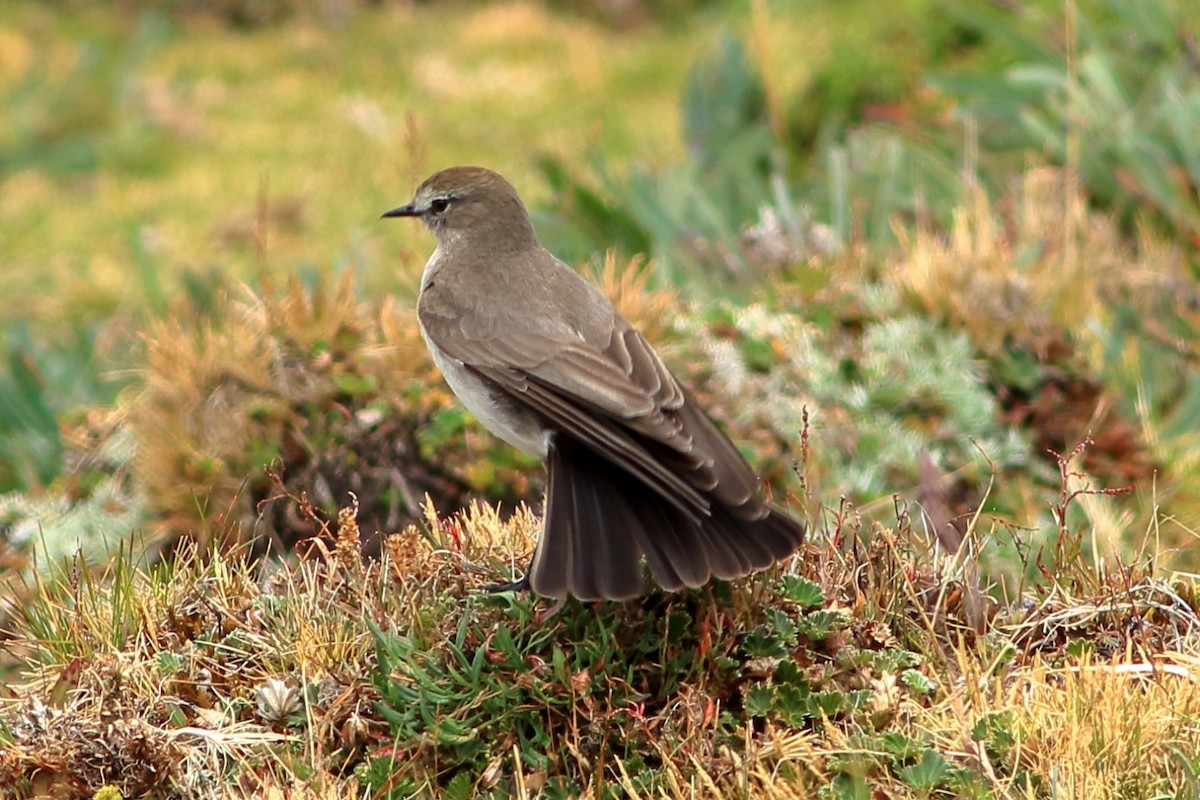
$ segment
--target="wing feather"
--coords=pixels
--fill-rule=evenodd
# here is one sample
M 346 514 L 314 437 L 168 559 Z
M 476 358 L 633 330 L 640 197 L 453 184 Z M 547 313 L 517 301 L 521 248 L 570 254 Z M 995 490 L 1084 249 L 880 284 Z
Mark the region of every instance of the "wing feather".
M 755 520 L 769 513 L 757 495 L 758 481 L 743 457 L 709 417 L 691 400 L 643 336 L 612 309 L 609 325 L 592 325 L 591 339 L 581 330 L 539 321 L 536 336 L 514 334 L 508 328 L 492 324 L 472 330 L 469 316 L 451 317 L 430 307 L 419 309 L 426 329 L 438 330 L 437 344 L 442 351 L 546 418 L 549 423 L 580 438 L 597 452 L 640 478 L 693 520 L 711 515 L 711 499 L 727 505 L 735 516 Z

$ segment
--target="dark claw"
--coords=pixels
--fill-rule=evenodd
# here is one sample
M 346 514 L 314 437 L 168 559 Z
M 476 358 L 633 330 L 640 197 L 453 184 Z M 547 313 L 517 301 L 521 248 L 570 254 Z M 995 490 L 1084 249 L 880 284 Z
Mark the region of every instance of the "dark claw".
M 483 591 L 489 593 L 516 592 L 529 590 L 530 586 L 528 572 L 520 578 L 511 582 L 499 584 L 487 584 L 482 587 Z

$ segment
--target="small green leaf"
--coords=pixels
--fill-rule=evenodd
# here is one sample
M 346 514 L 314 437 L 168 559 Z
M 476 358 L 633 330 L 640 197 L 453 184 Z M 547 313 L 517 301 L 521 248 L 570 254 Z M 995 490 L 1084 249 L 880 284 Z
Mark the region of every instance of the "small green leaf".
M 767 613 L 768 625 L 784 648 L 789 649 L 795 646 L 797 642 L 797 634 L 798 630 L 795 621 L 780 609 L 769 609 Z
M 677 642 L 682 640 L 690 632 L 693 622 L 692 616 L 682 611 L 674 611 L 667 617 L 667 633 L 666 640 L 670 642 Z
M 746 366 L 751 372 L 768 373 L 779 360 L 770 342 L 766 340 L 752 337 L 743 337 L 740 342 L 741 355 Z
M 906 668 L 919 666 L 922 658 L 917 654 L 907 650 L 890 649 L 876 652 L 871 662 L 876 671 L 883 673 L 894 673 Z
M 808 698 L 808 707 L 813 717 L 821 716 L 832 717 L 840 715 L 847 705 L 846 698 L 843 693 L 836 691 L 813 692 Z
M 797 663 L 790 659 L 784 659 L 778 664 L 772 677 L 775 684 L 785 684 L 808 688 L 810 684 L 809 680 Z
M 825 599 L 822 589 L 817 583 L 797 575 L 786 575 L 781 579 L 783 596 L 796 603 L 806 610 L 824 605 Z
M 780 721 L 786 725 L 793 727 L 801 726 L 813 715 L 812 710 L 813 706 L 811 700 L 813 696 L 806 687 L 790 685 L 778 685 L 774 687 L 775 700 L 774 709 Z
M 1074 639 L 1066 644 L 1064 648 L 1065 653 L 1075 658 L 1080 658 L 1094 653 L 1096 648 L 1094 642 L 1084 639 Z
M 925 750 L 923 744 L 897 732 L 890 731 L 881 735 L 878 740 L 882 745 L 884 751 L 899 761 L 908 761 L 914 759 Z
M 920 695 L 926 695 L 934 691 L 935 685 L 924 673 L 914 669 L 907 669 L 900 675 L 900 682 Z
M 468 426 L 469 414 L 462 408 L 456 404 L 439 411 L 432 416 L 428 423 L 418 430 L 417 437 L 424 455 L 432 455 L 443 449 L 453 439 L 462 435 Z
M 342 372 L 335 372 L 332 376 L 332 381 L 338 390 L 347 395 L 356 397 L 374 393 L 378 389 L 376 377 L 368 375 L 359 375 Z
M 464 770 L 457 773 L 446 785 L 443 791 L 442 795 L 450 800 L 466 800 L 474 796 L 475 778 L 468 771 Z
M 745 653 L 750 659 L 761 658 L 783 658 L 788 654 L 785 646 L 778 636 L 764 626 L 760 626 L 746 633 L 742 646 Z
M 943 756 L 931 749 L 926 749 L 922 755 L 921 761 L 917 764 L 912 766 L 901 768 L 898 772 L 899 777 L 912 788 L 922 790 L 932 790 L 941 785 L 947 774 L 949 767 Z
M 988 750 L 996 755 L 1003 756 L 1010 752 L 1017 742 L 1012 730 L 1012 722 L 1011 715 L 1007 712 L 991 712 L 981 717 L 973 726 L 971 735 L 973 740 L 984 743 Z
M 822 611 L 815 611 L 804 616 L 799 622 L 798 626 L 799 632 L 811 641 L 818 642 L 823 641 L 849 625 L 849 617 L 844 612 Z
M 774 704 L 774 692 L 769 685 L 760 682 L 754 684 L 747 689 L 744 701 L 744 707 L 747 715 L 753 718 L 765 718 L 771 714 Z

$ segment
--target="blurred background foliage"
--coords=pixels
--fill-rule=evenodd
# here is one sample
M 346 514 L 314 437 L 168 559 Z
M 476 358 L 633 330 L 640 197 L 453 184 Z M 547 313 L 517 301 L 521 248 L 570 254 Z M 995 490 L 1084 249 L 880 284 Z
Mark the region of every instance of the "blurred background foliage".
M 445 394 L 415 337 L 410 308 L 430 240 L 421 230 L 376 221 L 431 170 L 453 163 L 483 163 L 509 175 L 531 206 L 546 245 L 600 278 L 747 449 L 774 490 L 818 522 L 845 497 L 866 516 L 915 500 L 950 543 L 983 508 L 997 573 L 1019 572 L 1059 526 L 1044 510 L 1061 489 L 1054 458 L 1090 434 L 1081 483 L 1134 489 L 1133 498 L 1096 497 L 1086 511 L 1095 547 L 1130 554 L 1153 526 L 1165 551 L 1183 547 L 1200 518 L 1197 247 L 1200 242 L 1200 8 L 1183 0 L 730 2 L 422 3 L 340 0 L 129 0 L 106 8 L 67 0 L 0 7 L 0 351 L 0 529 L 9 543 L 121 534 L 133 523 L 172 537 L 290 542 L 314 529 L 269 504 L 282 494 L 305 494 L 327 516 L 355 490 L 364 506 L 363 529 L 394 530 L 415 517 L 425 491 L 448 513 L 478 494 L 511 504 L 539 497 L 535 466 L 493 442 Z M 1180 549 L 1173 563 L 1194 569 L 1196 560 Z

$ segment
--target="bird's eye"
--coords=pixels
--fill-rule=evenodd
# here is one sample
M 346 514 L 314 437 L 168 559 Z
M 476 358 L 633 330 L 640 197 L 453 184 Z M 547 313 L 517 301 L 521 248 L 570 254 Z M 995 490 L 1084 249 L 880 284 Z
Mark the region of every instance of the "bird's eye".
M 430 210 L 435 214 L 440 214 L 446 211 L 450 203 L 449 199 L 442 197 L 434 198 L 430 203 Z

